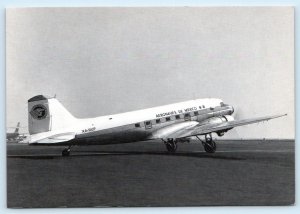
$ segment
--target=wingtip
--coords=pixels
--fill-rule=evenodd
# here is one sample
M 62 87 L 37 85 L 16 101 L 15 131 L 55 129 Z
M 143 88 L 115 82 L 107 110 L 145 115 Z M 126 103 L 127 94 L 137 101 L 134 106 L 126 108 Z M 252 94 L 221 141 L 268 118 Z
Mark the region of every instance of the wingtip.
M 283 117 L 289 115 L 286 113 L 284 114 L 279 115 L 276 117 Z

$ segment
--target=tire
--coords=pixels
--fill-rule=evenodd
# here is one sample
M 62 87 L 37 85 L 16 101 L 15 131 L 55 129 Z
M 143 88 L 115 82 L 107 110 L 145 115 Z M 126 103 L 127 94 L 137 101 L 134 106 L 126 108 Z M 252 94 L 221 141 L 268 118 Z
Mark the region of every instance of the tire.
M 166 147 L 168 151 L 168 152 L 172 152 L 172 153 L 176 151 L 177 149 L 177 144 L 175 143 L 168 143 L 167 142 Z
M 70 154 L 70 150 L 68 149 L 64 149 L 62 152 L 62 156 L 69 156 Z
M 208 153 L 215 153 L 216 149 L 216 143 L 213 141 L 209 142 L 211 143 L 205 143 L 204 146 L 204 150 Z

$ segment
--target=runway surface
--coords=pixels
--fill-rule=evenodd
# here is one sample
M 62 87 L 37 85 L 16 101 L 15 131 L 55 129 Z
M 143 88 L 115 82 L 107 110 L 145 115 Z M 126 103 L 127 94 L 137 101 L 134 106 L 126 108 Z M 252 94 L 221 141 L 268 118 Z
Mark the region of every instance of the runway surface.
M 294 141 L 280 140 L 278 141 L 217 141 L 217 151 L 214 155 L 205 153 L 200 143 L 179 144 L 177 152 L 173 154 L 167 153 L 163 144 L 159 141 L 143 142 L 127 144 L 99 146 L 73 147 L 69 157 L 61 157 L 61 152 L 64 147 L 41 147 L 18 144 L 7 144 L 7 206 L 13 208 L 50 207 L 88 207 L 177 206 L 187 206 L 242 205 L 289 205 L 294 203 L 295 192 Z

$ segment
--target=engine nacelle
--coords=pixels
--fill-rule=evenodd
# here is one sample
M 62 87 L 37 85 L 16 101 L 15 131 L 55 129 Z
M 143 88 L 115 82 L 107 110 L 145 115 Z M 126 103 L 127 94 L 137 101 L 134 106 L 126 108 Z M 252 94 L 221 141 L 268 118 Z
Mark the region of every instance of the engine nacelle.
M 223 116 L 213 117 L 206 120 L 201 123 L 201 125 L 208 125 L 217 124 L 215 125 L 225 123 L 230 121 L 234 121 L 234 117 L 230 115 L 225 115 Z M 223 130 L 216 132 L 218 136 L 222 136 L 230 129 L 227 129 Z
M 203 121 L 204 122 L 199 123 L 202 125 L 213 124 L 220 124 L 226 122 L 232 121 L 234 120 L 233 116 L 228 115 L 224 115 L 224 116 L 213 117 Z

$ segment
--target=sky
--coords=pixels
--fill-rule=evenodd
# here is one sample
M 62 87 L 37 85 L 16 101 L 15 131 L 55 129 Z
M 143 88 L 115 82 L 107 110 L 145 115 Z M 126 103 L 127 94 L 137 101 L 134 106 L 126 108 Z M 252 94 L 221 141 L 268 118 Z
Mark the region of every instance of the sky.
M 259 124 L 236 128 L 226 134 L 223 138 L 294 138 L 295 133 L 294 96 L 294 11 L 292 7 L 194 7 L 162 8 L 99 8 L 11 8 L 6 10 L 6 73 L 7 127 L 15 126 L 19 120 L 22 126 L 27 126 L 27 99 L 39 94 L 55 95 L 66 108 L 75 116 L 81 118 L 98 116 L 135 110 L 199 98 L 214 97 L 234 106 L 236 120 L 276 114 L 287 113 L 286 117 Z

